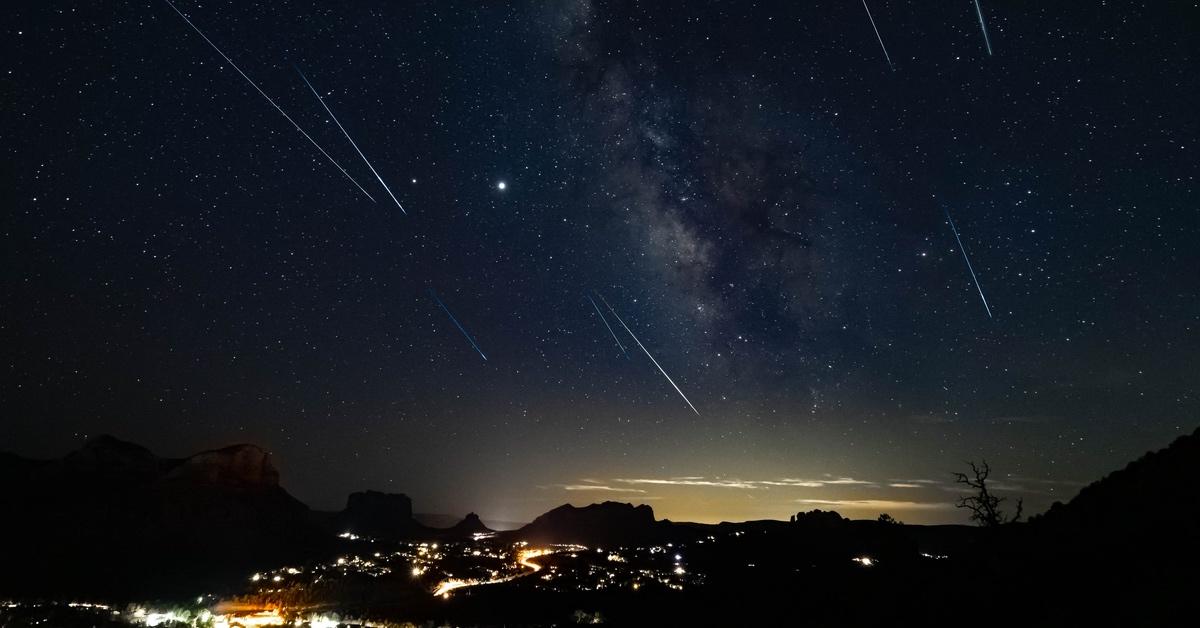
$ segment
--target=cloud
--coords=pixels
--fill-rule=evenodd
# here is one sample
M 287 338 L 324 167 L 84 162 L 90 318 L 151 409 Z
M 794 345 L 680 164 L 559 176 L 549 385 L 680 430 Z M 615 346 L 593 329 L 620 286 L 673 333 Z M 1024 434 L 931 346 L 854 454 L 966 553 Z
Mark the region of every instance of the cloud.
M 615 487 L 598 484 L 565 484 L 556 486 L 568 491 L 590 491 L 603 492 L 626 493 L 632 493 L 645 494 L 646 490 L 624 487 Z
M 631 484 L 665 485 L 696 486 L 721 488 L 754 489 L 763 488 L 755 483 L 738 480 L 706 479 L 698 478 L 672 478 L 662 479 L 640 478 L 617 478 L 615 482 Z
M 826 474 L 823 479 L 809 479 L 787 478 L 775 480 L 769 480 L 755 481 L 752 483 L 767 486 L 818 488 L 828 486 L 842 486 L 851 485 L 871 487 L 878 487 L 878 483 L 873 481 L 863 480 L 847 477 L 836 477 Z
M 848 477 L 841 477 L 837 478 L 833 478 L 822 481 L 826 484 L 833 485 L 853 485 L 876 486 L 875 482 L 860 480 Z M 827 473 L 826 477 L 830 477 Z
M 818 506 L 849 508 L 864 508 L 902 511 L 907 510 L 946 510 L 953 509 L 955 505 L 949 502 L 922 502 L 874 499 L 844 500 L 800 499 L 796 503 Z
M 769 486 L 792 487 L 817 488 L 823 487 L 825 483 L 820 481 L 814 480 L 788 479 L 777 480 L 761 481 L 757 483 Z
M 709 478 L 700 476 L 673 477 L 664 479 L 646 478 L 619 478 L 612 481 L 631 484 L 673 485 L 757 490 L 776 487 L 820 488 L 828 486 L 850 486 L 879 487 L 877 482 L 847 477 L 836 477 L 827 475 L 821 479 L 785 478 L 769 480 L 752 480 Z
M 920 479 L 893 478 L 888 480 L 887 486 L 891 488 L 918 489 L 916 488 L 936 488 L 943 487 L 946 483 L 940 480 Z

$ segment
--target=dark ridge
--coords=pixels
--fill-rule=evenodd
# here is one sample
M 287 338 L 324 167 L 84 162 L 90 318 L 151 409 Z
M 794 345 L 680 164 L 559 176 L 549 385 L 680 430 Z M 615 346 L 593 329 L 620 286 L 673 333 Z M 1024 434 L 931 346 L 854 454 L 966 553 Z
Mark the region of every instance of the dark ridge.
M 1124 467 L 1085 487 L 1065 505 L 1056 501 L 1046 513 L 1031 520 L 1031 524 L 1041 533 L 1051 535 L 1067 543 L 1088 543 L 1099 537 L 1127 539 L 1125 547 L 1140 552 L 1150 547 L 1159 547 L 1166 538 L 1173 545 L 1177 545 L 1176 539 L 1200 540 L 1200 470 L 1200 429 L 1192 433 L 1179 437 L 1164 449 L 1148 453 Z
M 477 534 L 491 534 L 495 532 L 487 527 L 480 519 L 476 513 L 472 512 L 467 514 L 464 518 L 452 527 L 445 531 L 450 538 L 466 539 L 470 538 Z
M 411 498 L 404 494 L 394 494 L 371 490 L 353 493 L 348 497 L 346 509 L 334 516 L 334 525 L 337 533 L 348 532 L 358 535 L 390 540 L 419 537 L 426 534 L 427 529 L 413 518 Z
M 182 459 L 159 458 L 144 447 L 105 435 L 90 439 L 79 449 L 58 460 L 34 461 L 8 454 L 0 458 L 1 486 L 0 551 L 5 563 L 23 567 L 0 571 L 0 594 L 174 595 L 197 590 L 214 590 L 238 582 L 250 571 L 328 548 L 327 535 L 313 524 L 307 507 L 279 487 L 279 475 L 268 452 L 251 445 L 238 445 L 204 452 Z
M 658 523 L 650 506 L 608 501 L 581 507 L 565 504 L 547 512 L 516 532 L 517 536 L 531 541 L 557 543 L 579 543 L 587 545 L 631 543 L 652 541 L 662 536 L 672 525 L 668 522 Z

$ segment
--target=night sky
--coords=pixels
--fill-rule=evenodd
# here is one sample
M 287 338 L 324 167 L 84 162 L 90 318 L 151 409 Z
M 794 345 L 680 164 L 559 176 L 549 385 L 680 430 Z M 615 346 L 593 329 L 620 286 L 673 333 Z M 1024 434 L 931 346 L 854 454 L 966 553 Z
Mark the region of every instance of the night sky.
M 175 5 L 371 195 L 371 202 L 164 1 L 70 3 L 18 0 L 8 5 L 0 57 L 0 255 L 0 449 L 41 457 L 59 456 L 104 432 L 173 456 L 244 441 L 273 451 L 287 489 L 317 509 L 340 508 L 348 492 L 370 488 L 411 494 L 418 512 L 483 515 L 488 520 L 526 521 L 557 504 L 614 500 L 650 503 L 661 518 L 704 521 L 779 518 L 816 507 L 868 518 L 885 511 L 907 522 L 965 521 L 949 481 L 966 460 L 988 459 L 1001 486 L 1035 512 L 1197 425 L 1200 414 L 1200 215 L 1197 211 L 1198 7 L 1186 2 L 981 2 L 993 54 L 989 57 L 974 2 L 868 2 L 891 66 L 860 2 L 251 2 L 178 0 Z M 296 71 L 301 69 L 406 211 L 402 212 Z

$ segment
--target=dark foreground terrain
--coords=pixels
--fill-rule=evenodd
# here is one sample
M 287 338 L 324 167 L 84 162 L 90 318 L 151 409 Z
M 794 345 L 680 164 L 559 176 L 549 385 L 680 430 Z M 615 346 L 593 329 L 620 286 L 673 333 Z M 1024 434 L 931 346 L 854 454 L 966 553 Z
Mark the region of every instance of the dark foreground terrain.
M 883 521 L 850 521 L 830 512 L 799 513 L 792 522 L 770 521 L 704 525 L 656 520 L 650 507 L 613 503 L 554 509 L 519 530 L 495 533 L 472 515 L 450 528 L 430 528 L 415 521 L 408 497 L 373 492 L 355 493 L 340 513 L 315 513 L 286 493 L 267 452 L 244 444 L 180 459 L 162 459 L 135 445 L 104 436 L 60 460 L 38 461 L 0 454 L 0 509 L 3 513 L 0 582 L 0 626 L 186 625 L 190 626 L 281 625 L 558 625 L 576 623 L 680 625 L 819 625 L 891 622 L 903 624 L 1180 625 L 1190 618 L 1200 531 L 1200 435 L 1192 433 L 1083 489 L 1075 498 L 1023 523 L 987 527 L 913 526 Z

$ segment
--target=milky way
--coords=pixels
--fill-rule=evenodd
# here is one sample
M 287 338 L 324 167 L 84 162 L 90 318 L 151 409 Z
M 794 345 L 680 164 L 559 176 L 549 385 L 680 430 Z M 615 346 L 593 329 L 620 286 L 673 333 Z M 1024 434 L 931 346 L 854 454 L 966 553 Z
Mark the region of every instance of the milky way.
M 850 2 L 747 3 L 553 2 L 322 3 L 164 2 L 74 5 L 18 0 L 7 7 L 1 78 L 4 88 L 0 303 L 2 449 L 56 457 L 103 431 L 172 455 L 248 440 L 274 451 L 287 489 L 317 508 L 337 508 L 352 489 L 406 491 L 422 511 L 521 521 L 588 492 L 562 489 L 648 479 L 632 495 L 671 519 L 783 518 L 808 504 L 840 504 L 846 515 L 874 517 L 885 503 L 904 521 L 958 521 L 944 483 L 965 461 L 985 458 L 1032 512 L 1186 429 L 1200 416 L 1196 162 L 1194 8 L 1181 3 L 1021 6 L 900 2 Z M 606 296 L 664 370 L 615 344 L 581 294 Z M 371 203 L 328 164 L 385 185 L 394 203 Z M 947 207 L 962 226 L 965 252 L 946 222 Z M 180 15 L 221 46 L 214 54 Z M 994 319 L 981 316 L 983 287 Z M 635 343 L 609 318 L 627 350 Z

